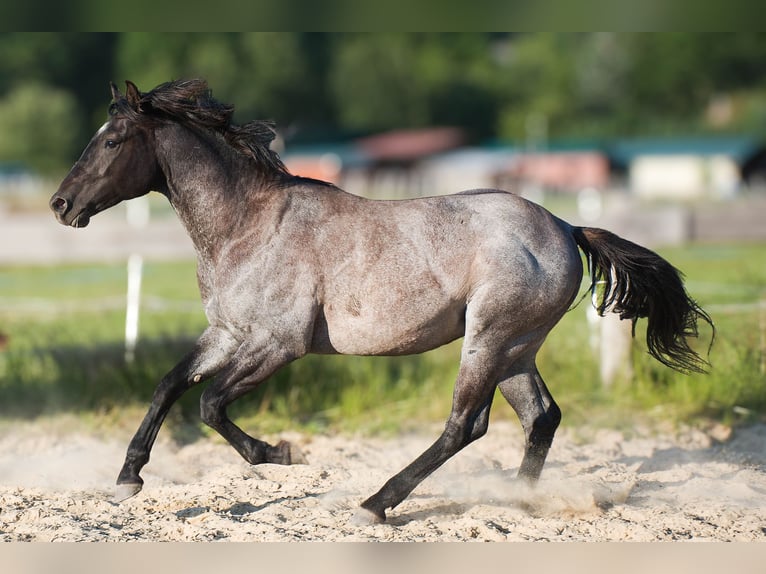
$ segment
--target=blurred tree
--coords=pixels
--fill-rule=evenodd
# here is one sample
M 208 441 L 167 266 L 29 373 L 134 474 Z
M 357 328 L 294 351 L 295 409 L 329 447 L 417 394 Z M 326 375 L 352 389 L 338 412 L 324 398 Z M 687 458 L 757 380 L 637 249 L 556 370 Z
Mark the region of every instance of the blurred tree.
M 498 137 L 523 141 L 532 125 L 546 124 L 549 137 L 605 137 L 712 130 L 745 131 L 766 135 L 766 35 L 762 33 L 583 33 L 579 34 L 501 33 L 84 33 L 42 33 L 0 33 L 0 97 L 7 122 L 17 122 L 14 138 L 48 138 L 25 128 L 9 109 L 22 109 L 21 96 L 36 98 L 29 106 L 40 110 L 44 92 L 59 100 L 43 106 L 61 110 L 75 102 L 77 123 L 67 127 L 80 148 L 105 116 L 109 81 L 133 80 L 144 91 L 173 78 L 202 77 L 207 78 L 216 97 L 237 107 L 237 121 L 271 117 L 287 132 L 312 132 L 314 141 L 344 130 L 354 132 L 431 125 L 462 125 L 479 138 Z M 72 151 L 65 142 L 53 150 L 34 142 L 10 141 L 11 135 L 2 134 L 4 150 L 47 150 L 51 158 L 22 158 L 30 165 L 72 162 Z
M 708 76 L 709 90 L 734 90 L 753 87 L 766 87 L 766 35 L 762 33 L 746 32 L 724 33 L 705 35 L 703 45 L 706 51 L 705 55 L 710 73 Z
M 25 83 L 14 87 L 0 102 L 0 162 L 21 163 L 31 169 L 44 174 L 58 176 L 67 170 L 77 153 L 78 129 L 82 122 L 79 108 L 73 96 L 67 91 L 38 83 Z
M 438 33 L 425 35 L 417 56 L 418 72 L 423 79 L 427 93 L 429 123 L 463 127 L 476 138 L 484 138 L 495 135 L 498 111 L 498 97 L 495 89 L 497 66 L 491 57 L 492 39 L 490 35 L 470 33 Z
M 129 80 L 133 82 L 143 91 L 147 91 L 161 83 L 193 74 L 196 70 L 189 70 L 185 62 L 186 54 L 192 39 L 189 35 L 178 33 L 169 33 L 165 34 L 125 32 L 120 34 L 115 56 L 116 81 L 122 89 L 122 81 Z
M 626 75 L 626 103 L 631 113 L 632 125 L 626 127 L 632 130 L 639 129 L 639 124 L 658 132 L 660 124 L 677 126 L 689 123 L 707 102 L 709 66 L 704 53 L 705 37 L 684 33 L 660 34 L 641 33 L 628 35 L 626 39 L 631 58 L 630 73 Z
M 573 95 L 575 82 L 575 55 L 583 38 L 574 35 L 538 34 L 524 34 L 515 38 L 509 54 L 505 59 L 503 68 L 499 72 L 499 96 L 501 100 L 501 108 L 498 131 L 501 136 L 520 141 L 527 139 L 530 118 L 544 118 L 553 135 L 560 135 L 562 127 L 571 116 L 576 105 Z
M 619 35 L 627 58 L 627 72 L 623 76 L 624 94 L 620 130 L 629 133 L 671 133 L 696 131 L 704 128 L 704 114 L 713 99 L 732 90 L 751 89 L 763 86 L 766 69 L 766 35 L 754 33 L 642 33 Z
M 424 34 L 400 33 L 396 34 L 350 34 L 337 37 L 329 80 L 339 122 L 346 127 L 372 131 L 406 126 L 441 125 L 462 126 L 481 138 L 493 134 L 497 117 L 497 107 L 494 80 L 495 67 L 489 56 L 491 44 L 489 35 L 470 33 L 434 33 Z
M 308 67 L 308 60 L 300 34 L 294 32 L 278 33 L 255 32 L 242 35 L 239 39 L 239 45 L 241 56 L 235 91 L 237 107 L 242 111 L 241 117 L 242 121 L 257 118 L 270 118 L 282 123 L 305 120 L 312 117 L 315 106 L 312 100 L 323 95 L 323 90 L 317 90 L 317 79 Z
M 418 36 L 406 33 L 388 34 L 347 34 L 338 40 L 329 79 L 338 120 L 343 127 L 368 130 L 384 130 L 406 126 L 413 127 L 425 125 L 429 119 L 426 80 L 419 72 L 416 60 Z
M 617 33 L 608 32 L 589 35 L 584 40 L 576 56 L 573 98 L 576 98 L 578 111 L 585 115 L 597 118 L 612 114 L 617 114 L 624 103 L 626 95 L 625 81 L 629 70 L 630 61 L 623 42 Z
M 236 36 L 219 33 L 207 33 L 203 34 L 183 34 L 175 41 L 179 43 L 181 47 L 174 63 L 176 73 L 164 77 L 158 82 L 146 84 L 144 89 L 149 90 L 159 83 L 174 79 L 197 77 L 205 78 L 217 97 L 228 103 L 238 103 L 235 97 L 237 87 L 242 83 L 242 71 L 236 44 Z
M 82 142 L 86 141 L 93 126 L 102 121 L 105 113 L 105 104 L 109 93 L 108 88 L 117 34 L 89 33 L 44 32 L 40 33 L 10 33 L 0 34 L 0 52 L 3 56 L 0 60 L 0 96 L 4 95 L 22 83 L 32 82 L 61 88 L 71 93 L 82 111 L 81 117 L 87 120 L 84 124 L 77 126 L 78 137 Z
M 298 33 L 268 33 L 258 32 L 241 34 L 211 33 L 182 33 L 158 35 L 151 33 L 126 33 L 121 35 L 117 51 L 117 67 L 123 77 L 135 82 L 141 90 L 147 91 L 159 84 L 173 79 L 200 77 L 207 80 L 216 97 L 225 102 L 236 104 L 238 122 L 259 118 L 272 118 L 283 121 L 300 117 L 303 109 L 310 100 L 314 88 L 309 81 L 311 75 L 306 67 L 307 58 Z

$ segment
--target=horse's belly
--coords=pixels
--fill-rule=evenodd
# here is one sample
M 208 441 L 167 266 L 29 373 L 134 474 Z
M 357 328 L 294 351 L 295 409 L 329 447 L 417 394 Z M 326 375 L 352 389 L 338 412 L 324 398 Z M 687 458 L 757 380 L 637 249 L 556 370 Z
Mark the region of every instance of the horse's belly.
M 465 327 L 464 309 L 448 309 L 431 316 L 419 315 L 411 317 L 393 314 L 384 318 L 377 314 L 355 316 L 348 313 L 334 313 L 329 309 L 315 327 L 312 351 L 318 353 L 333 353 L 357 355 L 398 355 L 418 353 L 438 347 L 463 336 Z

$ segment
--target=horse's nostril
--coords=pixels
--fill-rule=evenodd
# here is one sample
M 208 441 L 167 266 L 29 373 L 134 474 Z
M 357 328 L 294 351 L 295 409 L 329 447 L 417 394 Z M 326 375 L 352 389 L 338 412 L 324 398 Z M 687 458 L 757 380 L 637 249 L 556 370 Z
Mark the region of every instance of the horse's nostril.
M 65 212 L 68 206 L 68 202 L 64 198 L 58 197 L 54 197 L 51 201 L 51 207 L 53 211 L 60 214 Z

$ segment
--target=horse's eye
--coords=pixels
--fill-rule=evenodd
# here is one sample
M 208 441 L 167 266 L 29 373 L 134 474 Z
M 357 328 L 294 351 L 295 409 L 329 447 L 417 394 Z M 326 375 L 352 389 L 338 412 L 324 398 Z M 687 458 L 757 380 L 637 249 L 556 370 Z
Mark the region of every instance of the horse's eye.
M 113 149 L 117 147 L 119 144 L 119 142 L 110 139 L 105 141 L 105 147 L 109 149 Z

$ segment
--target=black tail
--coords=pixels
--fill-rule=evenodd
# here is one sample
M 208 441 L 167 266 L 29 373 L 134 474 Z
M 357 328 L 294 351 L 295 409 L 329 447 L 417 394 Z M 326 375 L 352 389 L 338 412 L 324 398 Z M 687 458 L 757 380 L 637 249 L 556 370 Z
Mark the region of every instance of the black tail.
M 634 326 L 638 318 L 648 317 L 647 338 L 648 353 L 664 364 L 680 372 L 706 372 L 709 364 L 690 347 L 686 338 L 698 336 L 697 320 L 702 319 L 713 327 L 712 319 L 687 293 L 683 285 L 682 274 L 664 259 L 652 251 L 602 229 L 573 227 L 574 239 L 586 256 L 592 281 L 591 289 L 594 293 L 600 283 L 604 286 L 597 309 L 601 316 L 608 310 L 619 314 L 622 319 L 632 319 Z

